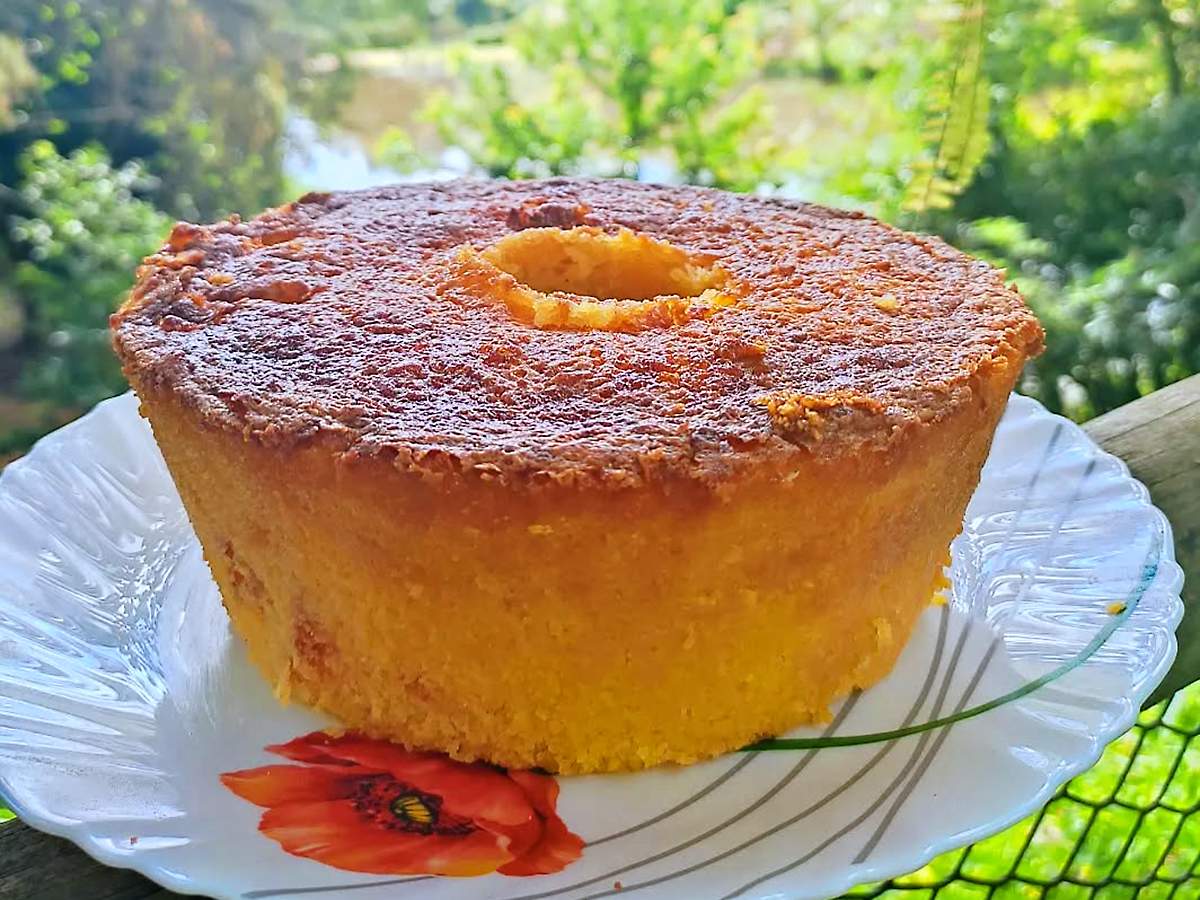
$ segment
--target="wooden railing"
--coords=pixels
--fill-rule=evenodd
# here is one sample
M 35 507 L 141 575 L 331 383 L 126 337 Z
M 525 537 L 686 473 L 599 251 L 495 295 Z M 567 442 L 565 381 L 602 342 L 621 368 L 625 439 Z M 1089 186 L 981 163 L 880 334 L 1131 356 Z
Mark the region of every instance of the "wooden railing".
M 1150 701 L 1155 702 L 1200 678 L 1200 615 L 1185 612 L 1200 602 L 1200 375 L 1196 375 L 1088 422 L 1084 429 L 1105 449 L 1126 461 L 1133 475 L 1148 488 L 1155 504 L 1165 513 L 1173 528 L 1177 558 L 1185 573 L 1184 591 L 1185 615 L 1178 632 L 1179 652 L 1176 662 Z
M 1200 603 L 1200 374 L 1088 422 L 1086 429 L 1101 446 L 1125 460 L 1134 475 L 1147 486 L 1156 505 L 1166 514 L 1173 526 L 1177 556 L 1188 578 L 1184 588 L 1184 604 Z M 99 864 L 66 841 L 42 835 L 15 821 L 0 827 L 0 896 L 9 900 L 46 900 L 50 898 L 101 900 L 161 900 L 176 896 L 128 870 L 111 869 Z M 1157 700 L 1200 678 L 1200 614 L 1187 613 L 1178 632 L 1180 651 L 1176 662 L 1151 700 Z

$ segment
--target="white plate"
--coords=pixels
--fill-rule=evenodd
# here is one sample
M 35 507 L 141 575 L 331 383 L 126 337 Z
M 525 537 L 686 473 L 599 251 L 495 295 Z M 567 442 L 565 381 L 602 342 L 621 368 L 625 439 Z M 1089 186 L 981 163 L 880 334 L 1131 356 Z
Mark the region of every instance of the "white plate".
M 1080 429 L 1027 399 L 1014 397 L 953 551 L 951 603 L 927 611 L 893 675 L 845 703 L 828 729 L 800 731 L 781 749 L 736 753 L 703 765 L 631 775 L 560 778 L 556 814 L 540 777 L 541 804 L 502 771 L 449 772 L 483 794 L 470 801 L 480 808 L 503 795 L 525 832 L 477 819 L 458 819 L 459 832 L 523 860 L 515 869 L 562 869 L 553 874 L 434 878 L 395 874 L 399 867 L 451 865 L 463 844 L 420 831 L 451 764 L 418 764 L 391 746 L 292 761 L 264 750 L 330 724 L 302 708 L 281 708 L 244 659 L 154 442 L 129 395 L 112 400 L 40 443 L 0 479 L 0 790 L 28 824 L 71 839 L 103 862 L 132 868 L 173 889 L 223 897 L 564 898 L 637 895 L 644 898 L 819 897 L 916 868 L 934 855 L 991 834 L 1030 813 L 1133 722 L 1135 712 L 1173 660 L 1182 576 L 1173 559 L 1170 527 L 1120 461 L 1100 451 Z M 243 776 L 241 793 L 275 806 L 276 837 L 314 859 L 290 854 L 257 827 L 264 810 L 222 786 L 221 774 L 271 765 L 274 769 Z M 398 801 L 406 824 L 379 824 Z M 378 872 L 348 871 L 317 861 L 321 858 Z M 577 859 L 567 829 L 586 843 Z M 360 814 L 344 797 L 358 789 Z M 330 832 L 329 815 L 349 824 Z

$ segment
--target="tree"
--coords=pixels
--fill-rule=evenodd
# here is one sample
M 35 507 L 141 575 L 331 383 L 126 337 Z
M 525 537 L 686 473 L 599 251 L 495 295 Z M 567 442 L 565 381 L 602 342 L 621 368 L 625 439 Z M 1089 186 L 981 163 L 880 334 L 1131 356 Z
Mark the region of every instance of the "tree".
M 919 110 L 925 119 L 924 131 L 927 141 L 927 152 L 913 162 L 903 202 L 906 209 L 915 212 L 950 208 L 956 196 L 971 184 L 990 147 L 988 121 L 991 87 L 985 68 L 988 20 L 986 3 L 982 0 L 964 0 L 953 7 L 937 50 L 924 57 L 926 87 Z
M 833 83 L 854 78 L 871 78 L 886 60 L 896 43 L 897 32 L 912 25 L 912 11 L 896 0 L 789 0 L 782 8 L 778 23 L 795 49 L 791 70 L 813 75 L 825 82 Z
M 1009 91 L 992 116 L 996 147 L 977 182 L 958 200 L 953 215 L 976 220 L 965 226 L 941 219 L 947 233 L 1009 268 L 1047 328 L 1047 353 L 1033 364 L 1025 388 L 1053 408 L 1080 419 L 1105 411 L 1200 370 L 1200 88 L 1187 64 L 1163 64 L 1160 31 L 1134 12 L 1145 9 L 1144 3 L 1099 5 L 1079 0 L 1052 18 L 1001 20 L 996 30 L 998 47 L 988 61 L 1000 72 L 1008 67 L 1027 95 Z M 1034 73 L 1013 63 L 1029 51 L 1054 63 Z M 1105 58 L 1096 59 L 1095 41 L 1064 39 L 1064 35 L 1103 35 Z M 1102 80 L 1095 76 L 1115 60 L 1127 78 Z M 1189 37 L 1172 39 L 1177 60 L 1188 60 Z
M 23 46 L 15 37 L 0 33 L 0 128 L 12 127 L 16 119 L 16 106 L 37 83 L 37 73 L 29 62 Z
M 23 348 L 28 361 L 21 374 L 22 393 L 56 405 L 86 407 L 125 388 L 109 343 L 107 320 L 117 301 L 130 288 L 137 263 L 162 242 L 171 221 L 138 195 L 154 186 L 141 166 L 132 162 L 114 170 L 103 150 L 93 145 L 77 149 L 68 157 L 61 156 L 49 140 L 32 143 L 17 163 L 24 181 L 19 193 L 23 214 L 12 216 L 10 235 L 25 257 L 15 264 L 13 284 L 22 302 L 26 326 Z
M 776 150 L 765 136 L 765 107 L 762 95 L 749 84 L 759 69 L 755 8 L 723 0 L 547 0 L 533 4 L 511 24 L 506 37 L 523 65 L 533 70 L 544 87 L 541 100 L 520 99 L 505 67 L 459 58 L 456 70 L 465 90 L 456 95 L 443 95 L 428 110 L 446 142 L 463 147 L 489 174 L 511 176 L 576 172 L 584 168 L 599 174 L 636 174 L 649 153 L 666 153 L 685 180 L 737 188 L 753 188 L 766 174 Z
M 25 146 L 47 137 L 65 152 L 92 143 L 102 145 L 117 163 L 141 158 L 159 178 L 155 201 L 180 217 L 211 218 L 233 209 L 252 211 L 279 200 L 283 190 L 280 157 L 285 82 L 293 78 L 299 64 L 298 51 L 276 37 L 277 0 L 128 0 L 116 4 L 102 0 L 8 0 L 0 6 L 0 32 L 21 42 L 38 74 L 39 87 L 20 102 L 21 121 L 0 133 L 0 183 L 13 184 L 18 175 L 14 165 Z
M 28 426 L 57 420 L 58 410 L 80 409 L 125 388 L 107 338 L 107 318 L 130 286 L 138 261 L 162 240 L 170 215 L 207 220 L 235 210 L 251 213 L 282 199 L 281 144 L 286 84 L 295 83 L 302 47 L 285 41 L 275 22 L 283 0 L 6 0 L 0 4 L 0 348 L 0 390 L 20 397 Z M 12 446 L 0 433 L 0 453 Z

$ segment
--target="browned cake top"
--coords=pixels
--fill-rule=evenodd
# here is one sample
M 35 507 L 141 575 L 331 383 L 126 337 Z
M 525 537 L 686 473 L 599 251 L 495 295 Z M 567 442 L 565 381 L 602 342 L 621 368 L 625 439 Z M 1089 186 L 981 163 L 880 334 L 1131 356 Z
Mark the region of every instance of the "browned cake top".
M 246 222 L 235 219 L 209 226 L 177 225 L 163 250 L 146 261 L 129 302 L 112 318 L 115 342 L 128 374 L 139 388 L 169 392 L 209 421 L 278 447 L 320 438 L 353 455 L 385 455 L 401 467 L 506 479 L 632 483 L 675 476 L 716 481 L 743 463 L 811 454 L 831 456 L 889 447 L 911 428 L 935 421 L 971 399 L 973 379 L 995 366 L 1016 366 L 1041 347 L 1041 328 L 1002 274 L 936 240 L 905 233 L 859 214 L 699 188 L 664 188 L 622 181 L 558 179 L 526 182 L 457 181 L 308 196 Z

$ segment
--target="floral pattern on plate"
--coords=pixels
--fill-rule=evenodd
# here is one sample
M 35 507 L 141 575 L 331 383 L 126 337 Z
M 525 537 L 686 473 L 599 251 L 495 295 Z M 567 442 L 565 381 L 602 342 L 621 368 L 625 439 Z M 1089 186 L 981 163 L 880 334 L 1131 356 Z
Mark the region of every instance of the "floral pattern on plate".
M 442 754 L 411 752 L 387 742 L 353 735 L 334 736 L 318 731 L 266 750 L 303 765 L 272 765 L 221 774 L 221 782 L 236 795 L 266 809 L 258 829 L 289 853 L 345 870 L 381 874 L 421 874 L 475 876 L 496 872 L 517 877 L 558 872 L 580 857 L 583 841 L 569 831 L 555 811 L 559 787 L 553 777 L 529 771 L 507 771 L 493 766 L 454 761 Z

